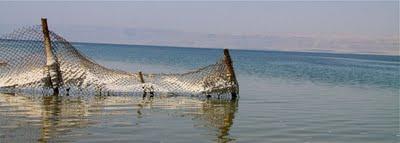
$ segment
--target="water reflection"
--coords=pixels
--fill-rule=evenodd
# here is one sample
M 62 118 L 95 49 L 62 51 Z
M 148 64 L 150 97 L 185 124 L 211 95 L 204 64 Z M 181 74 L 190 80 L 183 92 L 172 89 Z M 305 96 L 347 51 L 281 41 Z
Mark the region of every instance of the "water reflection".
M 40 137 L 38 140 L 40 142 L 46 142 L 50 139 L 64 134 L 75 128 L 80 128 L 89 125 L 89 122 L 87 118 L 87 108 L 85 105 L 85 103 L 78 99 L 72 101 L 64 98 L 60 96 L 42 96 L 42 111 L 41 115 L 42 119 L 42 129 Z
M 220 142 L 228 142 L 235 139 L 229 133 L 234 121 L 235 114 L 237 111 L 238 105 L 237 101 L 223 100 L 206 100 L 194 98 L 182 97 L 156 98 L 143 100 L 139 97 L 119 96 L 96 96 L 84 97 L 19 95 L 11 94 L 0 94 L 0 142 L 30 142 L 34 141 L 41 142 L 67 142 L 79 140 L 82 138 L 90 139 L 92 132 L 97 132 L 96 128 L 104 128 L 107 130 L 115 130 L 115 124 L 122 124 L 130 128 L 127 130 L 119 130 L 124 134 L 130 134 L 131 130 L 146 128 L 144 123 L 149 122 L 148 118 L 151 118 L 153 123 L 159 126 L 163 126 L 161 118 L 165 116 L 178 120 L 185 120 L 190 119 L 193 123 L 190 128 L 193 130 L 199 129 L 204 136 L 212 136 L 204 139 Z M 149 130 L 142 133 L 145 135 L 153 131 Z M 186 126 L 183 130 L 188 130 Z
M 236 101 L 229 101 L 209 100 L 202 108 L 205 114 L 201 115 L 194 115 L 194 116 L 202 121 L 207 121 L 203 124 L 208 125 L 210 125 L 212 129 L 213 128 L 218 128 L 217 139 L 216 141 L 221 142 L 225 142 L 235 140 L 232 138 L 230 138 L 229 133 L 231 126 L 232 128 L 234 117 L 235 119 L 235 113 L 237 112 L 238 102 Z

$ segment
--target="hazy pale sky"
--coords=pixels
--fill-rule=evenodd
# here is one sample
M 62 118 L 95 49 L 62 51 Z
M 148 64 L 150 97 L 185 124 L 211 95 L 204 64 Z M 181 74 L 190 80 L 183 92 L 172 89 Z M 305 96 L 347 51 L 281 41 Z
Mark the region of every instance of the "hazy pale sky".
M 293 33 L 304 34 L 339 34 L 371 36 L 375 37 L 399 35 L 399 1 L 371 2 L 364 1 L 354 2 L 290 2 L 284 2 L 0 2 L 0 25 L 29 25 L 40 24 L 40 17 L 48 17 L 50 25 L 54 26 L 61 25 L 69 25 L 119 27 L 125 28 L 136 27 L 175 30 L 191 32 L 212 33 L 263 35 L 274 34 L 289 34 Z

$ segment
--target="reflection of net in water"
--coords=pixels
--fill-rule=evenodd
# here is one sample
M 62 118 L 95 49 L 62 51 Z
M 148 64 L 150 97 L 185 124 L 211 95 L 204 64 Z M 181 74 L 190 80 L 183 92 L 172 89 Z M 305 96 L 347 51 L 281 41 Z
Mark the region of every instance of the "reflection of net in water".
M 136 125 L 142 124 L 146 128 L 145 124 L 148 117 L 170 116 L 177 120 L 183 121 L 190 118 L 194 125 L 190 127 L 207 129 L 204 134 L 211 134 L 214 141 L 221 142 L 227 142 L 235 139 L 229 133 L 233 124 L 238 105 L 236 100 L 200 100 L 197 98 L 179 97 L 173 98 L 155 98 L 152 100 L 141 100 L 140 98 L 131 96 L 83 96 L 85 97 L 75 96 L 70 97 L 62 96 L 46 96 L 24 95 L 20 94 L 12 95 L 0 93 L 0 105 L 4 105 L 0 109 L 0 142 L 28 142 L 34 140 L 41 142 L 66 142 L 64 141 L 79 139 L 80 131 L 86 129 L 95 128 L 100 125 L 111 128 L 122 119 L 125 126 L 131 126 L 133 131 Z
M 238 93 L 238 87 L 236 79 L 232 79 L 230 75 L 234 75 L 226 63 L 226 56 L 222 58 L 214 64 L 189 72 L 181 74 L 141 74 L 109 69 L 98 64 L 81 53 L 62 37 L 50 31 L 51 46 L 54 57 L 60 72 L 60 79 L 59 87 L 60 93 L 79 94 L 142 94 L 145 92 L 152 92 L 156 94 L 166 93 L 169 94 L 201 95 L 199 94 L 219 95 L 227 93 Z M 41 25 L 32 27 L 19 29 L 9 34 L 0 37 L 0 85 L 3 89 L 12 90 L 36 92 L 51 92 L 52 85 L 48 84 L 53 78 L 54 71 L 48 70 L 54 68 L 49 66 L 49 60 L 45 52 L 44 36 Z

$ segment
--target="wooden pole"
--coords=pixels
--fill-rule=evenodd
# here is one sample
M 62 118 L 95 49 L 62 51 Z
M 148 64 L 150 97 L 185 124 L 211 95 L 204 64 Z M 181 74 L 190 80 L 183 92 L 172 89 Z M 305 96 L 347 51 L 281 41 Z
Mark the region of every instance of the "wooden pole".
M 45 18 L 43 18 L 41 19 L 44 42 L 44 45 L 46 57 L 46 65 L 49 79 L 47 85 L 50 85 L 54 92 L 54 95 L 58 95 L 59 93 L 59 88 L 61 85 L 62 78 L 61 75 L 60 68 L 52 49 L 50 36 L 47 23 L 47 19 Z
M 138 75 L 139 73 L 139 78 L 141 83 L 145 83 L 142 72 L 140 70 L 139 72 Z
M 236 76 L 234 70 L 232 62 L 229 51 L 228 49 L 224 49 L 224 61 L 227 67 L 227 74 L 228 80 L 238 86 L 237 79 L 236 81 Z M 237 96 L 238 91 L 238 87 L 237 86 L 235 90 L 234 88 L 231 92 L 232 98 L 236 98 Z
M 140 71 L 139 70 L 138 74 L 140 82 L 143 84 L 145 83 L 142 72 Z M 144 99 L 145 98 L 147 94 L 147 90 L 145 86 L 145 85 L 142 86 L 143 90 L 143 94 L 142 98 Z

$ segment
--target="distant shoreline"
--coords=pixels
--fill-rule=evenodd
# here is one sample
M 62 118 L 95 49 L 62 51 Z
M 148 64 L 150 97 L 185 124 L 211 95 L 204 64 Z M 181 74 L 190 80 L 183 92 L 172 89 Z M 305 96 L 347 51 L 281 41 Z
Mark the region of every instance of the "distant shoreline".
M 250 51 L 269 52 L 277 52 L 292 53 L 296 53 L 315 54 L 321 54 L 340 55 L 350 55 L 369 56 L 385 56 L 394 57 L 392 58 L 398 57 L 400 62 L 400 53 L 397 55 L 381 53 L 353 53 L 339 52 L 331 50 L 318 50 L 320 49 L 312 50 L 299 51 L 279 50 L 273 50 L 251 49 L 247 49 L 233 48 L 230 50 L 246 51 Z M 214 47 L 196 47 L 182 46 L 162 45 L 151 45 L 133 44 L 129 44 L 109 43 L 105 43 L 83 42 L 70 42 L 73 44 L 98 44 L 113 45 L 132 46 L 141 46 L 158 47 L 162 48 L 166 47 L 171 48 L 175 48 L 194 49 L 203 49 L 216 50 L 225 48 L 229 48 L 230 49 L 229 47 L 220 47 L 222 48 Z

